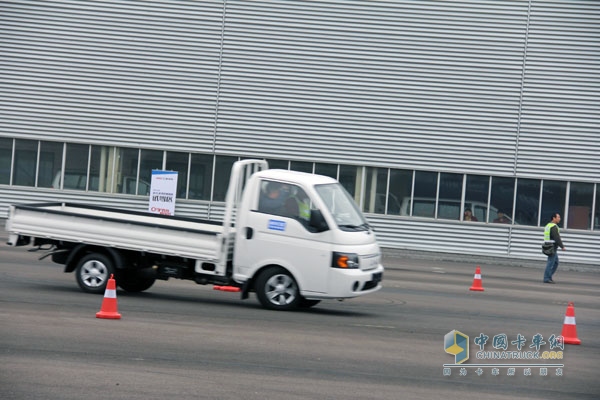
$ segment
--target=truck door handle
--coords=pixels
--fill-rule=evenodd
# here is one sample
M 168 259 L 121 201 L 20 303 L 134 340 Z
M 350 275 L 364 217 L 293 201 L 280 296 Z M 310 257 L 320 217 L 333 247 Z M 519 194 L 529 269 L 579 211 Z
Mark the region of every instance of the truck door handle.
M 253 235 L 253 229 L 249 227 L 247 227 L 246 230 L 246 238 L 248 239 L 252 239 Z

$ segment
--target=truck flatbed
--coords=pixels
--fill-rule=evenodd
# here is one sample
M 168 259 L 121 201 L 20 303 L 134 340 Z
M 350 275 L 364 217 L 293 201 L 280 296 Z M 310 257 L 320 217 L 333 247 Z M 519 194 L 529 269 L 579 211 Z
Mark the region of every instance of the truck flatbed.
M 11 206 L 11 217 L 6 228 L 10 232 L 9 243 L 17 239 L 19 235 L 95 245 L 136 251 L 158 253 L 168 255 L 216 262 L 218 259 L 223 227 L 221 223 L 212 221 L 153 214 L 81 204 L 63 203 L 41 203 L 39 204 L 17 205 Z

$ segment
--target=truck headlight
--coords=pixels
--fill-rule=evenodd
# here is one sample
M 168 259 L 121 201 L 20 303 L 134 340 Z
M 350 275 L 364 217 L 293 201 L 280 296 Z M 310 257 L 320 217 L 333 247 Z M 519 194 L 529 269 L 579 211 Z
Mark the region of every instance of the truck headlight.
M 351 253 L 345 253 L 333 252 L 332 263 L 332 268 L 351 269 L 358 269 L 360 265 L 359 264 L 359 258 L 357 254 Z

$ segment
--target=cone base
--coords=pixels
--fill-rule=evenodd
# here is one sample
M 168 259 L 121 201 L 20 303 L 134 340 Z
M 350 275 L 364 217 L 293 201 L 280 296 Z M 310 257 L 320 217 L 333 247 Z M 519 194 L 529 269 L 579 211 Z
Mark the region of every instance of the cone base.
M 105 312 L 99 311 L 101 312 L 96 313 L 96 318 L 107 319 L 121 319 L 121 314 L 119 313 L 115 313 Z
M 563 343 L 568 344 L 579 345 L 581 344 L 581 340 L 577 338 L 564 338 L 563 336 Z
M 484 288 L 472 287 L 468 290 L 473 291 L 484 291 Z

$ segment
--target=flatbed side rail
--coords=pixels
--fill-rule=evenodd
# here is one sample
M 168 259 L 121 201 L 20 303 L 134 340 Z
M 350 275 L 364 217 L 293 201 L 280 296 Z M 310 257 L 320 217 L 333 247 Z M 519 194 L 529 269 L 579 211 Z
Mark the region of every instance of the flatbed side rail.
M 64 215 L 73 215 L 83 219 L 108 221 L 113 222 L 126 222 L 129 224 L 156 228 L 157 227 L 166 228 L 179 231 L 183 231 L 211 235 L 216 235 L 219 233 L 214 231 L 174 226 L 162 224 L 158 221 L 163 221 L 167 220 L 203 224 L 207 224 L 220 227 L 221 223 L 214 221 L 196 219 L 185 217 L 168 216 L 157 214 L 153 214 L 135 211 L 72 203 L 36 203 L 38 204 L 12 205 L 16 211 L 12 212 L 9 221 L 14 216 L 19 209 L 49 214 Z M 146 219 L 156 219 L 158 222 L 148 222 L 132 220 L 128 220 L 124 218 L 118 218 L 78 213 L 68 210 L 69 208 L 73 209 L 90 210 L 95 210 L 110 213 L 115 213 L 127 215 L 143 217 Z M 12 229 L 12 224 L 6 226 L 7 231 Z M 60 209 L 50 207 L 61 207 Z

